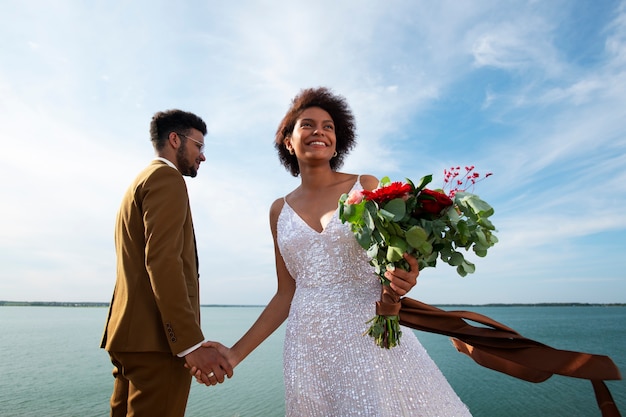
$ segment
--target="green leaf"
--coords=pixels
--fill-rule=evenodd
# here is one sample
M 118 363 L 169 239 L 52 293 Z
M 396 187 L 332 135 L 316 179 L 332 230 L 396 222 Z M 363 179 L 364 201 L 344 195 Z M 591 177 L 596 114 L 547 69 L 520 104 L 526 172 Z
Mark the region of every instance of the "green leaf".
M 495 226 L 485 217 L 480 217 L 478 220 L 478 224 L 482 227 L 489 230 L 495 230 Z
M 372 232 L 375 227 L 374 217 L 376 214 L 376 208 L 374 204 L 370 204 L 366 204 L 365 209 L 362 214 L 362 218 L 363 222 L 365 228 L 368 228 Z M 372 213 L 372 212 L 372 207 L 373 205 L 374 213 Z M 367 202 L 370 203 L 372 202 Z
M 408 247 L 404 239 L 394 235 L 390 237 L 389 244 L 387 251 L 387 255 L 386 257 L 387 261 L 392 262 L 396 262 L 403 258 L 403 254 L 407 251 Z
M 483 246 L 487 246 L 488 245 L 485 234 L 483 232 L 480 228 L 477 228 L 475 231 L 475 235 L 477 242 L 477 244 L 479 244 Z
M 348 221 L 353 224 L 363 224 L 363 213 L 365 209 L 365 203 L 361 203 L 359 204 L 352 204 L 342 205 L 340 209 L 340 215 L 342 222 Z
M 421 190 L 428 184 L 432 181 L 432 173 L 421 178 L 418 184 L 415 188 L 418 190 Z
M 394 232 L 392 233 L 398 236 L 403 237 L 405 236 L 405 232 L 402 228 L 398 223 L 393 222 L 389 224 L 390 229 Z
M 438 257 L 438 253 L 436 252 L 432 252 L 431 254 L 424 258 L 427 264 L 436 263 L 437 257 Z
M 463 220 L 460 220 L 456 225 L 457 231 L 459 234 L 465 238 L 469 238 L 470 234 L 469 228 L 467 222 Z
M 463 270 L 467 273 L 474 273 L 475 271 L 475 265 L 472 263 L 466 260 L 462 263 Z
M 464 260 L 464 255 L 456 251 L 451 254 L 450 259 L 448 263 L 452 266 L 458 266 L 463 264 Z
M 354 233 L 357 241 L 364 249 L 368 249 L 372 243 L 372 235 L 371 230 L 370 230 L 366 228 L 361 228 L 360 230 Z
M 378 216 L 382 219 L 388 221 L 393 221 L 395 217 L 394 214 L 394 213 L 388 211 L 384 208 L 381 208 L 378 213 Z
M 451 246 L 447 245 L 448 246 L 444 246 L 440 251 L 441 257 L 443 259 L 448 259 L 452 254 L 453 250 Z
M 489 217 L 494 213 L 494 209 L 486 202 L 480 199 L 477 195 L 469 193 L 464 192 L 460 192 L 455 195 L 455 199 L 458 203 L 471 208 L 474 213 L 483 217 Z
M 386 203 L 381 212 L 384 210 L 386 213 L 390 213 L 391 217 L 388 219 L 394 221 L 399 221 L 405 216 L 406 212 L 406 204 L 404 200 L 400 198 L 396 198 Z
M 473 248 L 473 250 L 477 256 L 481 257 L 485 257 L 487 254 L 487 249 L 477 246 L 479 245 L 474 245 Z
M 378 245 L 374 244 L 367 248 L 367 256 L 370 258 L 376 258 L 378 254 Z
M 421 254 L 425 256 L 429 256 L 433 251 L 433 247 L 430 242 L 426 241 L 418 248 L 416 248 Z
M 405 234 L 405 236 L 408 244 L 415 249 L 419 249 L 428 238 L 428 233 L 424 229 L 419 226 L 412 226 Z

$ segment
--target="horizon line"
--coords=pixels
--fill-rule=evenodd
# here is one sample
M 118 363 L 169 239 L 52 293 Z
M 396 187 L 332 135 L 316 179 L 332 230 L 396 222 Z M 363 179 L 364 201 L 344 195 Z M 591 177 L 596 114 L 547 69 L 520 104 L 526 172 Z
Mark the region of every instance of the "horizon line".
M 493 302 L 491 303 L 434 303 L 431 305 L 447 307 L 454 306 L 491 307 L 492 306 L 626 306 L 626 302 L 520 302 L 498 303 Z M 0 300 L 0 306 L 41 306 L 90 307 L 108 307 L 110 302 L 73 301 L 16 301 Z M 267 304 L 201 304 L 200 307 L 265 307 Z

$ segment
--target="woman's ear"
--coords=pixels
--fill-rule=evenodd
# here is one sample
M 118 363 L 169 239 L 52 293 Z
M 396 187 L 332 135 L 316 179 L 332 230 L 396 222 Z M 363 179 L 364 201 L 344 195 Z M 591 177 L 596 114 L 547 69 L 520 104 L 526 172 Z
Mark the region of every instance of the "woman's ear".
M 291 143 L 291 139 L 290 137 L 286 137 L 283 142 L 283 143 L 285 147 L 292 156 L 294 153 L 293 148 Z

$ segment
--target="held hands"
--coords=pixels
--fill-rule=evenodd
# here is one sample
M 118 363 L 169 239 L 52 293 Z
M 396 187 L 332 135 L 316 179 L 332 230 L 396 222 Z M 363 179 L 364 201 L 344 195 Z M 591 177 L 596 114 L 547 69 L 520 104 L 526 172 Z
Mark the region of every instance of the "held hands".
M 209 386 L 224 382 L 225 375 L 229 378 L 233 376 L 233 369 L 240 361 L 233 350 L 217 342 L 208 341 L 202 344 L 200 348 L 192 352 L 185 357 L 187 362 L 186 367 L 190 369 L 190 374 L 196 378 L 197 382 Z M 406 271 L 400 268 L 385 273 L 385 277 L 390 280 L 390 286 L 399 296 L 403 296 L 411 290 L 416 284 L 419 273 L 419 267 L 417 259 L 406 253 L 403 256 L 410 266 L 410 270 Z
M 232 377 L 233 369 L 238 363 L 232 350 L 218 342 L 208 341 L 203 343 L 198 350 L 205 349 L 213 351 L 225 361 L 226 367 L 220 365 L 223 371 L 220 379 L 217 371 L 213 370 L 214 376 L 213 374 L 210 378 L 211 372 L 205 372 L 206 369 L 199 366 L 191 365 L 186 367 L 190 369 L 190 374 L 195 377 L 197 382 L 204 385 L 209 386 L 224 382 L 224 375 L 228 375 L 228 378 Z M 206 368 L 207 369 L 214 369 L 212 368 Z
M 216 342 L 206 342 L 198 348 L 185 356 L 186 363 L 185 366 L 190 369 L 190 373 L 195 376 L 198 382 L 210 386 L 223 382 L 226 375 L 229 379 L 233 374 L 233 367 L 218 348 L 218 344 L 222 348 L 226 349 L 224 346 Z
M 417 259 L 406 253 L 403 256 L 410 266 L 410 271 L 405 271 L 401 268 L 397 268 L 394 270 L 385 272 L 385 277 L 390 280 L 390 286 L 399 296 L 403 296 L 411 290 L 416 284 L 417 278 L 419 274 L 419 267 Z

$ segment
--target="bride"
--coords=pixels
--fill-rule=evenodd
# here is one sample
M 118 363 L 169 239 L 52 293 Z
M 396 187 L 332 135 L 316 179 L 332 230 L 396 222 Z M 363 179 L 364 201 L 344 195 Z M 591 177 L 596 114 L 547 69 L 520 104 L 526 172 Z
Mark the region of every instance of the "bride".
M 243 360 L 287 319 L 283 358 L 287 416 L 390 416 L 470 416 L 469 412 L 410 329 L 403 329 L 402 344 L 391 349 L 379 348 L 372 338 L 363 335 L 368 327 L 367 321 L 375 315 L 375 302 L 380 299 L 381 284 L 369 263 L 366 253 L 358 244 L 348 225 L 342 224 L 338 217 L 337 209 L 340 196 L 356 189 L 372 190 L 378 186 L 378 179 L 370 175 L 355 175 L 337 171 L 350 150 L 355 146 L 355 120 L 345 99 L 326 88 L 303 89 L 293 100 L 276 133 L 275 144 L 280 161 L 291 174 L 300 177 L 301 184 L 291 192 L 273 203 L 270 210 L 270 224 L 274 242 L 278 284 L 276 293 L 252 327 L 229 349 L 214 341 L 205 344 L 219 349 L 234 367 Z M 400 296 L 406 294 L 416 283 L 418 268 L 416 258 L 406 255 L 411 271 L 396 270 L 386 272 L 392 287 Z M 198 377 L 201 372 L 192 368 L 192 373 Z

